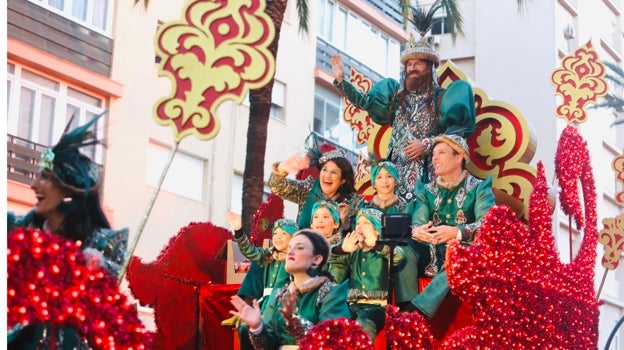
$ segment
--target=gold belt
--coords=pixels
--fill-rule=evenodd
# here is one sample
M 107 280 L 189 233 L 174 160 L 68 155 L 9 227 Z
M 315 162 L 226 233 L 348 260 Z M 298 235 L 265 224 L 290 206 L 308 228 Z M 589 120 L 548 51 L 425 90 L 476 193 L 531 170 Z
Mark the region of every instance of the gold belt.
M 349 303 L 351 303 L 356 304 L 354 303 L 361 304 L 373 304 L 382 306 L 386 306 L 387 304 L 387 300 L 385 299 L 357 299 L 353 301 Z

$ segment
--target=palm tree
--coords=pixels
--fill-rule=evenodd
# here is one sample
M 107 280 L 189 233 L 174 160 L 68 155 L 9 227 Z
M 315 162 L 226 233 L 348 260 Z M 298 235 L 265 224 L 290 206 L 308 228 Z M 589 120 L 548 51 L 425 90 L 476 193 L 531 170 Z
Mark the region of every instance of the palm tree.
M 267 138 L 267 132 L 274 78 L 267 85 L 259 89 L 250 91 L 249 96 L 250 105 L 245 164 L 243 177 L 242 210 L 242 216 L 244 232 L 250 232 L 253 224 L 253 215 L 262 203 L 264 180 L 264 162 Z M 275 36 L 268 48 L 273 57 L 277 57 L 278 45 L 282 23 L 288 0 L 268 0 L 265 11 L 272 21 L 275 28 Z M 308 0 L 297 0 L 297 10 L 299 17 L 299 32 L 307 32 L 309 12 Z
M 624 87 L 624 70 L 613 62 L 603 62 L 603 64 L 609 68 L 611 72 L 607 73 L 605 77 L 611 84 L 611 91 L 604 97 L 602 101 L 594 106 L 594 108 L 608 108 L 613 109 L 615 120 L 611 126 L 624 124 L 624 96 L 621 92 Z M 619 94 L 613 91 L 616 90 L 620 92 Z

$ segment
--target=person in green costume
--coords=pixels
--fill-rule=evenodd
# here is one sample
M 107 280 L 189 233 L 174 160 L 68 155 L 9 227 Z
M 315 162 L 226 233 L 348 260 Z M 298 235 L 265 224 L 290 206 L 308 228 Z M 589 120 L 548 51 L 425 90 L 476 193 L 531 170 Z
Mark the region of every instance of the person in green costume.
M 360 197 L 355 188 L 354 169 L 342 150 L 332 150 L 321 154 L 318 158 L 312 154 L 306 155 L 297 154 L 279 163 L 274 163 L 268 184 L 272 192 L 283 199 L 296 203 L 299 207 L 297 222 L 299 228 L 310 228 L 312 206 L 319 201 L 334 201 L 340 204 L 340 216 L 343 229 L 350 230 L 351 220 L 360 201 Z M 303 180 L 292 179 L 287 176 L 309 168 L 312 162 L 319 170 L 319 176 L 315 179 L 311 176 Z
M 383 328 L 385 324 L 385 308 L 388 297 L 388 262 L 390 254 L 390 247 L 378 242 L 382 227 L 381 220 L 383 212 L 375 208 L 364 208 L 359 210 L 356 223 L 356 230 L 346 235 L 341 246 L 332 250 L 332 256 L 329 262 L 329 271 L 336 279 L 337 283 L 347 283 L 349 287 L 348 294 L 348 300 L 352 318 L 358 322 L 370 337 L 373 343 L 377 335 Z M 403 258 L 403 251 L 401 247 L 394 247 L 394 265 L 399 264 Z
M 117 278 L 125 259 L 128 236 L 128 229 L 113 230 L 101 207 L 99 191 L 101 182 L 101 175 L 98 165 L 80 151 L 81 147 L 94 145 L 98 142 L 93 132 L 89 130 L 103 114 L 100 114 L 86 124 L 70 132 L 64 134 L 56 145 L 43 152 L 40 164 L 40 172 L 30 186 L 35 194 L 37 201 L 33 209 L 23 216 L 7 212 L 7 233 L 21 227 L 29 227 L 47 231 L 74 241 L 82 241 L 82 251 L 89 265 L 103 268 L 113 277 Z M 60 349 L 89 349 L 89 344 L 72 329 L 55 327 L 45 324 L 27 325 L 17 325 L 8 331 L 7 349 L 33 349 L 53 347 Z
M 395 192 L 399 182 L 399 173 L 395 164 L 388 160 L 382 159 L 371 167 L 371 184 L 376 193 L 362 205 L 368 207 L 376 208 L 387 214 L 393 214 L 402 213 L 408 205 L 405 199 L 398 196 Z
M 446 244 L 452 240 L 458 240 L 463 244 L 471 245 L 479 231 L 483 218 L 495 202 L 490 175 L 483 181 L 469 174 L 465 167 L 470 155 L 466 141 L 458 135 L 440 135 L 433 140 L 433 152 L 432 161 L 437 178 L 426 184 L 419 183 L 415 192 L 415 210 L 412 216 L 412 236 L 405 250 L 406 258 L 409 263 L 398 274 L 397 289 L 412 293 L 402 295 L 403 300 L 398 300 L 405 312 L 417 311 L 427 317 L 433 317 L 438 308 L 450 290 L 445 269 Z M 424 275 L 433 279 L 422 292 L 418 294 L 418 270 L 417 265 L 424 267 Z
M 317 231 L 310 229 L 303 229 L 294 234 L 288 246 L 285 269 L 290 275 L 290 282 L 282 287 L 274 288 L 263 312 L 256 300 L 251 306 L 238 296 L 232 296 L 231 303 L 235 309 L 230 313 L 236 315 L 248 325 L 248 334 L 253 349 L 276 349 L 286 345 L 297 345 L 299 340 L 307 334 L 313 325 L 325 320 L 337 318 L 348 318 L 350 314 L 346 299 L 347 295 L 347 285 L 336 285 L 330 274 L 322 270 L 330 257 L 330 246 L 328 240 Z M 241 350 L 247 350 L 250 348 L 243 348 L 241 343 Z
M 412 193 L 417 181 L 428 182 L 432 175 L 430 160 L 433 138 L 441 134 L 454 134 L 464 137 L 470 136 L 475 131 L 475 102 L 471 86 L 467 82 L 459 80 L 450 84 L 446 90 L 438 86 L 435 69 L 439 64 L 439 56 L 437 50 L 433 48 L 424 37 L 416 43 L 413 36 L 401 54 L 401 62 L 405 75 L 403 84 L 392 78 L 387 78 L 375 83 L 367 93 L 360 91 L 344 77 L 344 66 L 341 56 L 334 54 L 331 58 L 335 88 L 354 105 L 366 111 L 375 123 L 382 125 L 391 125 L 392 129 L 386 157 L 396 165 L 399 173 L 399 182 L 396 192 L 398 196 L 408 201 L 412 200 Z
M 243 298 L 249 304 L 253 304 L 253 299 L 257 299 L 263 311 L 267 305 L 263 301 L 270 296 L 271 291 L 276 287 L 284 285 L 288 280 L 289 275 L 284 268 L 287 248 L 292 236 L 299 229 L 293 220 L 283 218 L 275 221 L 272 231 L 271 247 L 267 248 L 255 247 L 242 229 L 242 221 L 240 215 L 230 212 L 227 217 L 227 221 L 231 228 L 235 231 L 234 238 L 241 253 L 254 264 L 258 268 L 253 270 L 250 269 L 245 277 L 237 294 Z M 246 324 L 242 323 L 239 327 L 238 334 L 245 334 L 245 336 L 239 337 L 240 343 L 249 343 L 249 339 L 246 335 Z M 249 283 L 249 281 L 258 281 L 258 283 Z M 253 287 L 253 291 L 248 290 Z M 235 315 L 233 318 L 237 319 Z
M 311 215 L 312 218 L 310 228 L 318 231 L 326 237 L 332 247 L 341 244 L 343 236 L 342 235 L 340 213 L 340 207 L 336 202 L 330 201 L 319 201 L 313 204 Z

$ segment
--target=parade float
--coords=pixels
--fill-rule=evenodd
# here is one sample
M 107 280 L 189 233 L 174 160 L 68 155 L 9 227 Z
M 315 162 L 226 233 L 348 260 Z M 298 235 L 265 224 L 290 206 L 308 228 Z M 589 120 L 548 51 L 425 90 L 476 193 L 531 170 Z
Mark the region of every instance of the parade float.
M 372 345 L 355 322 L 340 319 L 317 324 L 301 343 L 301 349 L 413 349 L 520 348 L 597 348 L 599 296 L 594 287 L 597 242 L 606 246 L 602 261 L 606 271 L 615 269 L 624 246 L 622 216 L 606 220 L 602 231 L 597 230 L 596 198 L 589 152 L 575 125 L 586 120 L 585 108 L 606 93 L 604 69 L 590 41 L 562 60 L 562 65 L 550 78 L 562 102 L 554 114 L 569 123 L 560 136 L 556 159 L 556 185 L 549 185 L 542 165 L 530 166 L 537 144 L 530 126 L 517 108 L 489 98 L 486 92 L 474 86 L 478 128 L 468 141 L 471 150 L 469 171 L 479 179 L 492 175 L 497 204 L 487 216 L 480 234 L 472 247 L 466 248 L 452 242 L 449 247 L 449 283 L 452 293 L 434 319 L 428 322 L 417 314 L 401 314 L 394 306 L 388 306 L 386 328 Z M 96 271 L 86 271 L 76 253 L 78 247 L 62 242 L 48 234 L 34 230 L 8 233 L 8 326 L 38 322 L 56 322 L 64 326 L 78 327 L 94 348 L 215 349 L 236 349 L 236 330 L 221 326 L 221 321 L 229 316 L 229 300 L 240 284 L 228 283 L 227 273 L 237 267 L 224 247 L 231 247 L 229 230 L 206 222 L 191 222 L 172 237 L 153 263 L 132 255 L 159 190 L 157 186 L 138 231 L 129 247 L 129 257 L 119 278 L 127 277 L 132 295 L 142 304 L 154 308 L 156 331 L 142 344 L 144 332 L 116 285 Z M 275 61 L 266 49 L 275 34 L 271 21 L 264 13 L 264 1 L 259 0 L 244 8 L 221 2 L 188 1 L 180 20 L 165 24 L 159 30 L 154 44 L 162 58 L 158 72 L 172 81 L 172 94 L 154 105 L 154 118 L 159 124 L 173 127 L 175 144 L 190 134 L 207 141 L 218 133 L 217 105 L 227 99 L 241 102 L 248 90 L 265 86 L 273 77 Z M 368 145 L 368 153 L 380 158 L 385 154 L 391 128 L 374 124 L 365 112 L 347 103 L 342 119 L 357 132 L 359 143 Z M 552 230 L 553 200 L 557 200 L 563 211 L 584 232 L 582 246 L 570 263 L 563 263 L 556 248 Z M 271 196 L 255 213 L 252 239 L 257 245 L 270 236 L 271 223 L 282 216 L 283 204 L 277 196 Z M 361 154 L 356 171 L 359 192 L 364 195 L 371 194 L 368 158 Z M 471 80 L 448 60 L 438 71 L 440 85 L 444 87 L 456 79 Z M 84 278 L 69 283 L 54 278 L 61 264 Z M 349 81 L 366 92 L 373 82 L 352 69 Z M 233 38 L 223 27 L 246 22 L 248 30 Z M 616 178 L 623 179 L 624 154 L 612 163 Z M 557 186 L 560 198 L 553 198 L 551 187 Z M 25 260 L 35 274 L 24 272 Z M 101 321 L 115 319 L 119 327 Z M 168 164 L 177 152 L 174 145 Z M 88 290 L 90 298 L 80 298 Z M 624 204 L 624 193 L 617 196 Z M 242 69 L 231 69 L 230 63 Z M 18 290 L 31 291 L 22 295 Z M 43 290 L 47 299 L 40 298 Z

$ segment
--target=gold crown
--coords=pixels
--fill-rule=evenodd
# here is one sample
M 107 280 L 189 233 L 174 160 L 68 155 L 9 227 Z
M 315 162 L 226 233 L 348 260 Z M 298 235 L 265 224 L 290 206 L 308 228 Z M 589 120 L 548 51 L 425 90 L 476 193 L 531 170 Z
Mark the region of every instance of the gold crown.
M 408 43 L 407 42 L 404 49 L 401 53 L 401 62 L 404 66 L 409 60 L 418 59 L 422 59 L 427 60 L 432 62 L 436 68 L 440 62 L 439 55 L 438 51 L 434 48 L 426 37 L 422 36 L 420 40 L 416 41 L 413 34 L 410 34 L 410 39 Z

